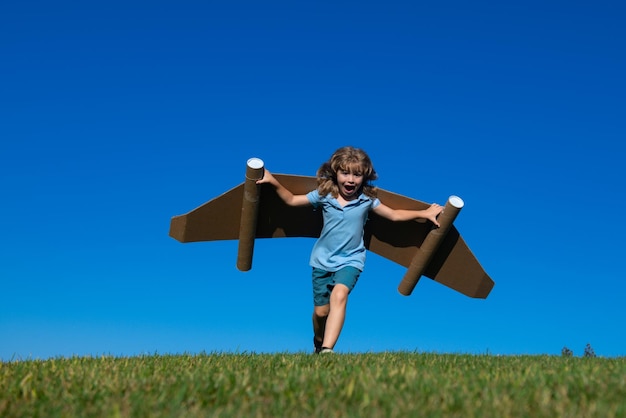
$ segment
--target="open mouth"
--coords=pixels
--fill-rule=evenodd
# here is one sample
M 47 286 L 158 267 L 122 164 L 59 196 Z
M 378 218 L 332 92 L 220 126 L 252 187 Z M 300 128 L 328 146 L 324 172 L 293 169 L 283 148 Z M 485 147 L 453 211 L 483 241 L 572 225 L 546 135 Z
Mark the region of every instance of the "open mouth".
M 354 185 L 344 185 L 344 189 L 346 193 L 350 194 L 354 192 L 356 188 Z

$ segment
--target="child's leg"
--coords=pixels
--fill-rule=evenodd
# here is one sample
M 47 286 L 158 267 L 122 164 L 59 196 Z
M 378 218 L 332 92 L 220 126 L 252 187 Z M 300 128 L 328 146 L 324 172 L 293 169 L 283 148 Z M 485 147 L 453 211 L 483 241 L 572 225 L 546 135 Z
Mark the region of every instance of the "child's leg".
M 321 348 L 324 337 L 325 329 L 330 307 L 330 305 L 324 305 L 322 306 L 315 306 L 313 314 L 313 323 L 314 337 L 316 341 L 316 346 L 318 342 Z
M 336 284 L 334 287 L 330 296 L 330 310 L 327 317 L 325 327 L 325 331 L 323 334 L 323 347 L 330 348 L 334 348 L 345 321 L 345 317 L 348 297 L 350 291 L 348 287 L 342 284 Z
M 314 310 L 312 317 L 314 336 L 315 353 L 320 352 L 324 335 L 326 322 L 330 307 L 330 290 L 328 286 L 332 283 L 333 277 L 332 279 L 333 273 L 313 267 L 312 272 L 313 298 Z

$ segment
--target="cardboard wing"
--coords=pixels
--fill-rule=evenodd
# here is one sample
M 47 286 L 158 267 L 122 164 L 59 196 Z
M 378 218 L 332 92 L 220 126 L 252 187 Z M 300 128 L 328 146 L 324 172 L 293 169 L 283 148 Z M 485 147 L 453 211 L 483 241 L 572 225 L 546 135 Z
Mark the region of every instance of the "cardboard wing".
M 290 207 L 281 200 L 270 184 L 256 185 L 256 179 L 262 177 L 262 165 L 251 168 L 249 163 L 245 182 L 185 214 L 171 218 L 169 235 L 182 243 L 204 241 L 227 240 L 239 240 L 237 267 L 243 271 L 251 270 L 254 238 L 308 237 L 318 238 L 322 227 L 321 212 L 309 207 Z M 430 222 L 392 222 L 371 212 L 364 233 L 366 249 L 408 268 L 398 288 L 401 294 L 409 296 L 422 275 L 473 298 L 486 298 L 495 284 L 485 272 L 452 223 L 463 206 L 462 200 L 452 195 L 439 218 L 440 227 L 435 229 Z M 274 174 L 278 181 L 294 194 L 305 194 L 317 187 L 316 177 L 279 174 Z M 387 191 L 378 189 L 378 198 L 393 209 L 426 209 L 429 204 Z

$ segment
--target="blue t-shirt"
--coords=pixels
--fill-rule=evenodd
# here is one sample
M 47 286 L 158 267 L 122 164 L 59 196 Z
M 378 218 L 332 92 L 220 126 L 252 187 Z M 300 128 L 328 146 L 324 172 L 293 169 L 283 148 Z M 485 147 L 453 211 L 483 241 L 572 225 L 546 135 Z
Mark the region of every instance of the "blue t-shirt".
M 379 199 L 369 197 L 363 194 L 343 207 L 339 203 L 331 194 L 321 197 L 317 190 L 307 193 L 308 201 L 316 208 L 321 208 L 323 212 L 323 227 L 319 238 L 313 248 L 310 259 L 310 266 L 333 272 L 347 266 L 351 266 L 363 270 L 365 261 L 366 251 L 363 240 L 363 228 L 368 217 L 368 212 L 380 204 Z

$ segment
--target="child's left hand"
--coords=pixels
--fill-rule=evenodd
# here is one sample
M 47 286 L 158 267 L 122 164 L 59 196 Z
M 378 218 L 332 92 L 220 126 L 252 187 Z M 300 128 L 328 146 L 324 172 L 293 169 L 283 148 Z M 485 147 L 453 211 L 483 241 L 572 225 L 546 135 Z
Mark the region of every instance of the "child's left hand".
M 437 216 L 443 211 L 444 207 L 438 204 L 434 203 L 429 208 L 425 210 L 426 219 L 430 220 L 432 223 L 438 227 L 440 227 L 440 225 L 438 221 L 437 220 Z

